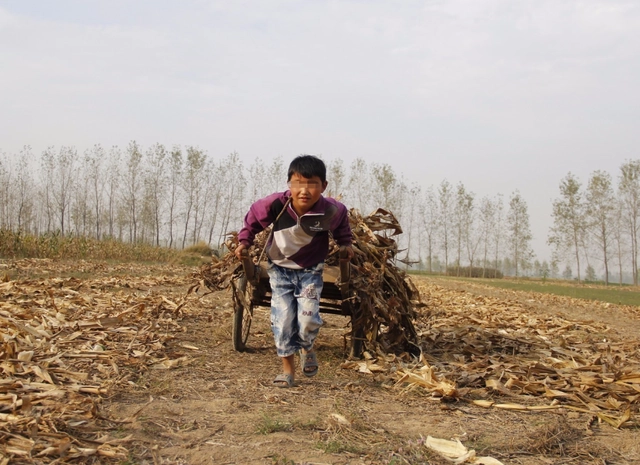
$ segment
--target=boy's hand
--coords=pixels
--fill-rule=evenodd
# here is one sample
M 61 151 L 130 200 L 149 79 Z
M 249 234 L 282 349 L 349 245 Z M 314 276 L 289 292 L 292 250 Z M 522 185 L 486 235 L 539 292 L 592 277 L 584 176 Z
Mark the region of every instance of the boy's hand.
M 242 260 L 242 251 L 248 248 L 242 243 L 240 243 L 236 248 L 234 252 L 235 256 L 240 260 Z
M 340 249 L 340 257 L 341 259 L 345 259 L 350 261 L 354 256 L 354 251 L 352 247 L 353 246 L 341 246 Z

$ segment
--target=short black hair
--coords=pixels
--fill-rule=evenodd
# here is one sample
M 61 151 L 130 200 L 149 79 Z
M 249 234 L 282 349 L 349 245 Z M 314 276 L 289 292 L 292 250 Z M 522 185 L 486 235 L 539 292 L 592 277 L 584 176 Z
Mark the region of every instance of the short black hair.
M 300 155 L 291 162 L 288 171 L 288 176 L 287 181 L 290 181 L 293 174 L 296 173 L 306 178 L 311 178 L 314 176 L 318 176 L 323 183 L 326 182 L 326 167 L 323 161 L 318 157 L 311 155 Z

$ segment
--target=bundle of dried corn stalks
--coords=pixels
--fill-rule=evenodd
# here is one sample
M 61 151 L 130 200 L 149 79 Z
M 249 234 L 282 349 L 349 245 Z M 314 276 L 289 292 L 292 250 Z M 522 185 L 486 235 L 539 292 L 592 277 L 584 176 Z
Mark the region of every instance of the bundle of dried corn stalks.
M 357 210 L 352 209 L 348 214 L 353 236 L 353 245 L 355 256 L 351 261 L 350 302 L 355 317 L 352 331 L 354 336 L 364 338 L 370 348 L 376 348 L 385 352 L 401 352 L 406 351 L 418 353 L 417 336 L 413 323 L 415 316 L 414 306 L 419 305 L 419 293 L 404 271 L 397 266 L 398 244 L 391 236 L 400 234 L 402 230 L 395 216 L 387 210 L 379 209 L 364 218 Z M 200 272 L 201 281 L 212 291 L 224 289 L 244 273 L 241 264 L 230 251 L 222 259 L 203 266 Z M 255 263 L 261 256 L 269 236 L 269 229 L 257 235 L 254 246 L 250 251 Z M 330 253 L 326 261 L 327 266 L 339 266 L 339 247 L 331 240 Z M 226 242 L 227 248 L 232 251 L 237 247 L 237 237 L 234 232 Z
M 354 293 L 353 307 L 355 315 L 352 332 L 362 330 L 369 347 L 378 349 L 386 353 L 407 351 L 418 355 L 417 336 L 413 322 L 416 315 L 414 307 L 420 304 L 419 292 L 405 272 L 397 266 L 398 244 L 391 236 L 403 233 L 399 223 L 393 214 L 387 210 L 379 209 L 364 218 L 357 211 L 352 209 L 349 215 L 353 236 L 353 246 L 355 255 L 352 261 L 351 280 L 351 288 Z M 328 258 L 327 265 L 338 264 L 338 250 L 337 245 Z

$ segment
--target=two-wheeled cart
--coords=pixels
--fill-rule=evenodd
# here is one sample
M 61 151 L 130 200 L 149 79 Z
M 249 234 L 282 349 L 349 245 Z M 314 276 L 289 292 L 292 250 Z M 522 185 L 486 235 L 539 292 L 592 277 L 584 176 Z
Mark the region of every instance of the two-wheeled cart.
M 242 264 L 244 272 L 232 281 L 232 290 L 234 306 L 232 339 L 235 351 L 243 351 L 247 348 L 246 344 L 249 336 L 255 306 L 271 307 L 271 289 L 265 261 L 257 264 L 249 257 L 246 248 L 243 252 Z M 350 285 L 350 264 L 346 249 L 341 248 L 339 252 L 339 266 L 325 265 L 323 273 L 323 288 L 320 298 L 320 312 L 325 313 L 342 315 L 350 317 L 351 330 L 349 356 L 355 358 L 359 358 L 362 352 L 364 337 L 364 332 L 359 325 L 357 309 L 353 291 Z

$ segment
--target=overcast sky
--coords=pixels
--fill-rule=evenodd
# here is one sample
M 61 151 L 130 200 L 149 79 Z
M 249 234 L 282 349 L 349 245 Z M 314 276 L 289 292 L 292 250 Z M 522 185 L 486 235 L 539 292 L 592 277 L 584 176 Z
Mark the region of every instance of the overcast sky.
M 430 1 L 370 0 L 177 1 L 157 0 L 0 0 L 0 151 L 12 155 L 28 144 L 38 156 L 47 146 L 72 145 L 82 152 L 96 144 L 125 147 L 133 139 L 145 148 L 155 143 L 197 146 L 221 158 L 236 150 L 248 164 L 257 157 L 267 160 L 279 156 L 287 160 L 301 153 L 321 154 L 325 159 L 343 158 L 347 165 L 357 157 L 389 165 L 409 183 L 437 186 L 444 178 L 454 185 L 461 182 L 479 198 L 502 193 L 506 202 L 517 188 L 528 205 L 537 258 L 550 258 L 546 240 L 551 222 L 551 201 L 558 196 L 558 183 L 570 170 L 586 183 L 593 170 L 605 170 L 616 178 L 622 162 L 640 157 L 640 0 L 620 0 L 434 0 Z

